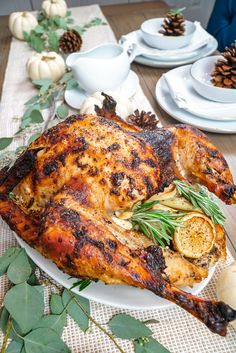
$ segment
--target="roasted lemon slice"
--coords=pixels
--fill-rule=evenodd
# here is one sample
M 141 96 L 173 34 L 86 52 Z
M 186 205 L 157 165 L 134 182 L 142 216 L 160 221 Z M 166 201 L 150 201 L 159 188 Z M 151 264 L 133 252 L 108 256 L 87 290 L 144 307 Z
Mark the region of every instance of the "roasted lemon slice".
M 174 248 L 179 252 L 185 256 L 191 258 L 199 258 L 206 254 L 210 252 L 214 244 L 216 236 L 216 232 L 215 227 L 211 220 L 206 216 L 200 213 L 192 212 L 182 218 L 183 223 L 184 227 L 178 227 L 175 232 L 173 240 Z

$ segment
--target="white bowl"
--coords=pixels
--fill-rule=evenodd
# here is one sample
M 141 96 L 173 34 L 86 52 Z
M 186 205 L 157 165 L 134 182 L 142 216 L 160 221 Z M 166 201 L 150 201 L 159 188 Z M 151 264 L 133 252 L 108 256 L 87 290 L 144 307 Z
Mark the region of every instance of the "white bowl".
M 160 33 L 159 32 L 163 23 L 164 18 L 153 18 L 155 19 L 150 19 L 142 23 L 141 28 L 142 37 L 145 42 L 150 46 L 155 48 L 167 50 L 178 49 L 188 45 L 189 44 L 196 29 L 196 25 L 192 22 L 188 21 L 185 21 L 185 31 L 183 35 L 179 36 L 166 36 Z
M 223 56 L 209 56 L 211 57 L 202 58 L 195 62 L 191 67 L 190 71 L 192 80 L 192 84 L 195 90 L 202 96 L 210 100 L 225 103 L 236 103 L 236 89 L 225 88 L 215 87 L 211 81 L 211 74 L 214 70 L 215 64 L 219 59 L 223 59 Z

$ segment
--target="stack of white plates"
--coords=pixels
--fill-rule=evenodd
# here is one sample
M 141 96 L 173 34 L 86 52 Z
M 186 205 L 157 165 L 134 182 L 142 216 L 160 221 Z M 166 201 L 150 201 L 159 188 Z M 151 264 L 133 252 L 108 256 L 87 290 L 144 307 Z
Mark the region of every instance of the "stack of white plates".
M 134 60 L 135 62 L 140 63 L 144 65 L 155 67 L 166 68 L 174 67 L 194 62 L 200 58 L 207 56 L 213 53 L 217 48 L 218 44 L 215 38 L 209 34 L 201 27 L 200 23 L 195 23 L 197 28 L 189 45 L 179 49 L 173 50 L 162 50 L 151 47 L 147 45 L 143 39 L 141 30 L 134 31 L 127 34 L 121 37 L 120 42 L 122 45 L 129 49 L 130 53 L 133 49 L 137 51 L 137 55 Z
M 209 100 L 198 94 L 193 87 L 193 80 L 190 73 L 191 65 L 185 65 L 171 70 L 160 78 L 156 86 L 156 99 L 160 106 L 171 116 L 181 122 L 189 124 L 205 131 L 219 133 L 232 134 L 236 133 L 236 103 L 222 103 Z

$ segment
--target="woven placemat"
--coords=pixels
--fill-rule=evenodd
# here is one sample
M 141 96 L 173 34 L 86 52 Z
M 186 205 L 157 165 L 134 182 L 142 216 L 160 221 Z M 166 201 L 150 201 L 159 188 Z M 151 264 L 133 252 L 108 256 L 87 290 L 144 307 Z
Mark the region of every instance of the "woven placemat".
M 227 338 L 222 338 L 212 333 L 202 324 L 185 311 L 175 306 L 166 309 L 158 310 L 132 311 L 118 309 L 90 301 L 92 316 L 99 322 L 103 324 L 107 322 L 114 314 L 124 312 L 142 320 L 154 318 L 160 322 L 150 326 L 154 333 L 154 337 L 170 350 L 171 353 L 236 353 L 236 333 L 232 327 L 229 327 Z M 8 64 L 6 72 L 1 103 L 0 114 L 0 136 L 12 135 L 17 129 L 18 125 L 12 118 L 21 115 L 24 108 L 23 103 L 34 94 L 31 82 L 28 80 L 25 68 L 25 64 L 28 58 L 32 53 L 29 47 L 23 42 L 13 39 L 11 45 Z M 114 344 L 100 331 L 94 326 L 85 334 L 81 331 L 72 319 L 68 317 L 68 322 L 63 334 L 63 338 L 70 348 L 72 353 L 110 353 L 117 352 Z M 84 35 L 84 42 L 83 51 L 102 42 L 115 41 L 115 38 L 110 26 L 100 26 L 95 28 L 91 28 Z M 92 6 L 81 7 L 72 9 L 72 14 L 78 24 L 86 23 L 95 17 L 99 17 L 105 19 L 100 9 L 96 4 Z M 16 241 L 12 232 L 7 225 L 0 219 L 0 227 L 1 231 L 0 242 L 0 254 L 3 254 L 7 248 L 16 245 Z M 223 266 L 218 266 L 211 281 L 201 294 L 202 297 L 211 299 L 215 298 L 215 285 L 217 277 L 222 269 L 230 264 L 234 260 L 229 253 L 227 261 Z M 137 107 L 146 110 L 152 110 L 152 108 L 140 88 L 134 98 L 134 103 Z M 7 278 L 3 277 L 0 280 L 0 300 L 2 301 L 9 284 Z M 132 344 L 127 340 L 118 340 L 125 352 L 129 353 L 133 352 Z M 54 289 L 50 285 L 45 288 L 45 301 L 48 302 L 49 295 Z M 4 338 L 1 333 L 0 342 Z

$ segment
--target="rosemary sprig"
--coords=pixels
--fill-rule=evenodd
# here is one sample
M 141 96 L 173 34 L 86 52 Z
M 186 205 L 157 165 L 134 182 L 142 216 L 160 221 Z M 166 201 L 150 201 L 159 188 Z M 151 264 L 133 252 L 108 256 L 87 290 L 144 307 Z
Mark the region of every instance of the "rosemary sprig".
M 185 215 L 186 213 L 173 214 L 169 212 L 162 210 L 156 210 L 151 208 L 155 205 L 159 203 L 159 201 L 153 201 L 151 202 L 146 202 L 139 204 L 135 205 L 133 209 L 133 214 L 130 219 L 134 227 L 144 233 L 148 237 L 152 239 L 163 247 L 170 244 L 170 242 L 175 231 L 176 227 L 184 227 L 183 222 L 179 218 Z
M 82 279 L 78 281 L 73 284 L 70 289 L 71 290 L 78 287 L 79 291 L 81 291 L 90 285 L 93 282 L 89 279 Z
M 210 199 L 206 192 L 199 187 L 199 190 L 187 184 L 184 181 L 176 180 L 175 179 L 174 183 L 176 186 L 178 192 L 189 201 L 196 207 L 198 207 L 208 216 L 209 216 L 214 224 L 219 224 L 223 226 L 225 221 L 225 217 L 221 211 L 218 205 L 214 201 Z

